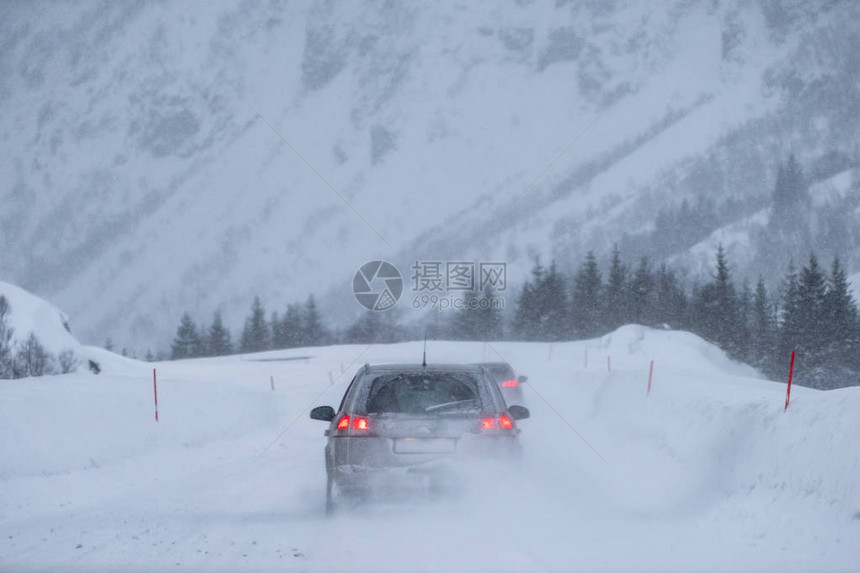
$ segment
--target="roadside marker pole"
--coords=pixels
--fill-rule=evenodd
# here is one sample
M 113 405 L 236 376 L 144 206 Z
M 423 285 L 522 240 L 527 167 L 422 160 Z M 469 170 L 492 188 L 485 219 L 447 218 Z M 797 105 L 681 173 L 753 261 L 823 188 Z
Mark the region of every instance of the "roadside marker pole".
M 584 366 L 585 370 L 589 369 L 588 368 L 588 350 L 586 347 L 585 353 Z
M 611 372 L 611 359 L 610 355 L 607 355 L 607 370 L 610 374 Z
M 551 361 L 553 352 L 553 344 L 551 343 L 549 344 L 548 353 L 548 361 Z
M 275 389 L 274 385 L 273 376 L 270 376 L 270 380 L 271 390 L 274 391 Z
M 155 420 L 157 423 L 159 419 L 158 410 L 157 387 L 156 369 L 153 367 L 153 385 L 154 391 L 155 413 Z
M 648 381 L 647 391 L 646 395 L 650 395 L 653 373 L 654 366 L 654 362 L 653 358 L 650 362 L 650 365 Z
M 790 367 L 787 388 L 786 399 L 785 404 L 784 411 L 786 411 L 789 405 L 790 397 L 791 386 L 793 373 L 793 369 L 795 360 L 795 351 L 792 351 L 791 356 Z
M 331 371 L 328 372 L 329 376 L 330 385 L 333 385 L 334 381 L 334 379 Z

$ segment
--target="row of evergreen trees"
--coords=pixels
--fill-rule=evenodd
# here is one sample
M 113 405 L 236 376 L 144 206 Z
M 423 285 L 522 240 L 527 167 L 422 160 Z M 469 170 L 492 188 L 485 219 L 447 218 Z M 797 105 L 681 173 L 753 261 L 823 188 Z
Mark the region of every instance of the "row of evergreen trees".
M 641 258 L 637 268 L 631 269 L 621 261 L 620 253 L 616 246 L 613 253 L 607 278 L 604 282 L 594 253 L 590 251 L 571 282 L 560 274 L 553 262 L 547 270 L 538 262 L 533 266 L 531 279 L 526 282 L 518 300 L 511 334 L 512 338 L 524 340 L 561 340 L 575 338 L 590 338 L 613 330 L 627 323 L 654 325 L 668 324 L 674 328 L 683 328 L 688 299 L 675 273 L 664 264 L 655 273 L 646 257 Z
M 11 306 L 5 296 L 0 295 L 0 379 L 14 379 L 71 372 L 78 368 L 79 361 L 73 350 L 66 350 L 55 356 L 46 350 L 34 333 L 30 333 L 26 339 L 17 343 L 13 341 L 14 330 L 9 324 L 9 317 L 12 312 Z
M 234 343 L 230 331 L 223 323 L 221 313 L 216 311 L 210 326 L 201 329 L 197 326 L 189 313 L 184 312 L 171 347 L 171 359 L 177 359 L 199 357 L 228 355 L 234 352 L 256 352 L 268 350 L 320 345 L 329 342 L 329 334 L 323 323 L 312 294 L 303 305 L 296 303 L 288 305 L 283 317 L 274 311 L 268 320 L 264 308 L 259 297 L 255 297 L 238 342 Z
M 771 293 L 761 276 L 753 289 L 748 283 L 735 284 L 725 250 L 719 246 L 711 280 L 686 286 L 665 263 L 655 269 L 645 256 L 633 267 L 625 263 L 617 246 L 613 250 L 605 278 L 592 251 L 571 278 L 558 271 L 554 261 L 547 269 L 537 260 L 517 299 L 510 321 L 502 307 L 492 305 L 424 314 L 422 323 L 404 327 L 395 311 L 365 313 L 344 331 L 327 331 L 312 295 L 304 305 L 290 304 L 282 317 L 273 312 L 269 320 L 259 298 L 255 298 L 236 347 L 217 312 L 210 327 L 200 334 L 188 312 L 183 316 L 171 349 L 173 358 L 229 354 L 235 350 L 246 352 L 334 343 L 384 343 L 419 337 L 426 332 L 432 339 L 554 341 L 597 337 L 628 323 L 691 331 L 721 347 L 732 357 L 749 363 L 775 378 L 784 378 L 791 350 L 798 352 L 797 382 L 820 388 L 857 384 L 860 371 L 860 319 L 839 260 L 834 258 L 828 272 L 822 269 L 814 253 L 802 269 L 789 268 L 781 286 Z M 467 293 L 466 298 L 491 299 L 495 292 Z
M 537 263 L 520 296 L 509 338 L 546 341 L 594 337 L 629 323 L 691 331 L 721 347 L 732 357 L 754 365 L 773 377 L 785 376 L 791 351 L 796 350 L 799 358 L 798 381 L 812 387 L 826 388 L 860 383 L 860 321 L 856 304 L 850 296 L 846 275 L 838 259 L 834 258 L 828 272 L 822 269 L 814 252 L 800 272 L 791 265 L 778 291 L 770 293 L 761 277 L 753 290 L 746 282 L 738 287 L 731 275 L 726 254 L 721 245 L 717 252 L 714 276 L 706 283 L 683 288 L 676 274 L 663 265 L 655 272 L 644 256 L 633 270 L 623 263 L 617 247 L 613 252 L 607 278 L 603 280 L 593 253 L 589 253 L 571 281 L 565 279 L 552 264 L 548 270 Z

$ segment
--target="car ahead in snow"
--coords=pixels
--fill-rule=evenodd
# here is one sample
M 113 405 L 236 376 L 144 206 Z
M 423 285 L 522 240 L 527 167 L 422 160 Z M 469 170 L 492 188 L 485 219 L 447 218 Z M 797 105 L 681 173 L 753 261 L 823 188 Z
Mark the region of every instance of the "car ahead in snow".
M 508 400 L 518 400 L 522 398 L 521 384 L 526 383 L 528 379 L 527 376 L 518 375 L 508 363 L 504 362 L 489 362 L 475 364 L 488 370 L 502 391 L 503 396 Z
M 315 407 L 309 415 L 313 419 L 329 422 L 325 452 L 327 479 L 327 511 L 331 512 L 340 500 L 359 499 L 372 492 L 420 485 L 432 491 L 444 490 L 468 460 L 517 458 L 519 447 L 517 421 L 530 416 L 527 408 L 506 403 L 489 371 L 477 365 L 364 365 L 352 380 L 337 410 L 329 406 Z

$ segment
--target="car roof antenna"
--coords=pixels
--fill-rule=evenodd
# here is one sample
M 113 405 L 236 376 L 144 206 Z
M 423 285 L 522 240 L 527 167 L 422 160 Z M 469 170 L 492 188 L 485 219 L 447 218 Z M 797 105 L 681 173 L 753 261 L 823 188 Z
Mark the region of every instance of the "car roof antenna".
M 426 333 L 425 331 L 424 338 L 424 345 L 423 358 L 422 367 L 426 368 L 427 364 L 426 357 L 426 346 L 427 338 Z

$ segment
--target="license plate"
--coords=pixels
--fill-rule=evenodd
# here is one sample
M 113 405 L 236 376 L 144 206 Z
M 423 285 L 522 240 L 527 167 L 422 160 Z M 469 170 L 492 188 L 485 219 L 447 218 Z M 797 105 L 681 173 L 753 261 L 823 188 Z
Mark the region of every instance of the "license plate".
M 452 438 L 400 438 L 394 440 L 394 453 L 419 454 L 453 453 L 456 449 L 456 440 Z

